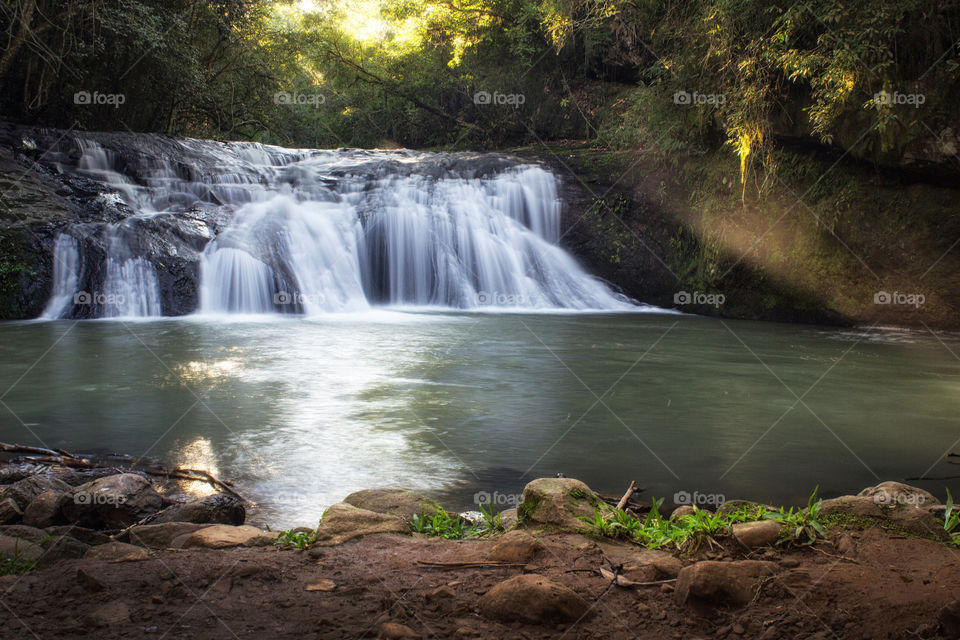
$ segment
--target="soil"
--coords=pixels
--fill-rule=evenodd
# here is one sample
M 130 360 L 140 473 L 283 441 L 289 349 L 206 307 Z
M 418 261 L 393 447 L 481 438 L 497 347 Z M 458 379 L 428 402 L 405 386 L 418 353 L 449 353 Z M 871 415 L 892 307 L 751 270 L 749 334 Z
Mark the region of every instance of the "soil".
M 685 560 L 758 558 L 777 561 L 782 571 L 763 582 L 755 601 L 743 608 L 679 605 L 671 584 L 628 588 L 614 586 L 598 572 L 606 557 L 624 551 L 628 545 L 571 534 L 543 534 L 543 549 L 529 565 L 518 567 L 437 568 L 420 562 L 485 560 L 493 540 L 451 541 L 417 536 L 373 535 L 334 547 L 316 547 L 306 550 L 266 548 L 163 550 L 145 560 L 115 563 L 72 559 L 21 577 L 0 577 L 0 601 L 7 617 L 0 628 L 1 638 L 267 638 L 326 638 L 401 637 L 386 621 L 405 625 L 421 638 L 836 638 L 840 639 L 937 638 L 939 609 L 960 596 L 960 553 L 951 547 L 928 540 L 892 536 L 875 529 L 859 532 L 837 532 L 830 542 L 782 551 L 750 552 L 733 548 L 733 540 Z M 569 587 L 590 604 L 592 613 L 577 623 L 545 626 L 500 623 L 481 617 L 477 607 L 479 597 L 496 584 L 520 573 L 539 573 Z M 118 622 L 100 621 L 94 612 L 112 602 Z

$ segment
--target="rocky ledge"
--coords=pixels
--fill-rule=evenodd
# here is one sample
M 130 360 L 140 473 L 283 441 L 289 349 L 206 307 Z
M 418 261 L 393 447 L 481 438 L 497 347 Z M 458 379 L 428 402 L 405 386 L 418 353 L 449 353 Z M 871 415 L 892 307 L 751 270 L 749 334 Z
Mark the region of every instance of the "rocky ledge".
M 743 501 L 728 502 L 714 513 L 681 507 L 669 517 L 614 509 L 582 482 L 562 477 L 531 481 L 516 512 L 504 512 L 486 528 L 456 529 L 464 522 L 427 496 L 403 489 L 361 490 L 328 509 L 316 527 L 276 533 L 245 525 L 243 505 L 235 498 L 218 495 L 172 504 L 142 474 L 119 473 L 93 478 L 75 470 L 71 475 L 32 474 L 9 483 L 0 494 L 0 547 L 5 575 L 0 576 L 0 601 L 14 614 L 5 626 L 40 637 L 81 637 L 95 631 L 99 637 L 238 637 L 239 632 L 279 637 L 742 638 L 960 638 L 960 561 L 943 520 L 950 510 L 927 491 L 890 481 L 852 495 L 810 504 L 806 510 L 782 511 Z M 651 533 L 695 530 L 699 535 L 643 544 Z M 466 539 L 445 539 L 440 522 L 455 523 L 449 531 L 473 531 Z

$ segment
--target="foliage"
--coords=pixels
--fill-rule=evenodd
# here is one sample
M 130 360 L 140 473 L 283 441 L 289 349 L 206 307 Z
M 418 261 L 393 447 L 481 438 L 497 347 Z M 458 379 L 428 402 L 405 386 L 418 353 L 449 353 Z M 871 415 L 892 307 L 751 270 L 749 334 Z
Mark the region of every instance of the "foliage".
M 820 511 L 823 500 L 816 498 L 818 486 L 809 498 L 806 509 L 796 509 L 791 506 L 788 510 L 781 506 L 779 511 L 765 513 L 764 518 L 777 521 L 786 526 L 787 535 L 781 537 L 777 544 L 797 544 L 804 545 L 813 544 L 818 538 L 826 538 L 827 534 L 820 518 Z
M 956 510 L 952 496 L 948 488 L 947 491 L 947 498 L 946 507 L 944 515 L 944 528 L 951 537 L 951 540 L 954 545 L 960 545 L 960 511 Z
M 13 554 L 9 555 L 4 553 L 0 553 L 0 576 L 9 575 L 22 575 L 34 570 L 37 566 L 35 562 L 29 561 L 23 557 L 18 548 L 15 545 Z
M 299 549 L 305 549 L 315 543 L 317 536 L 316 531 L 304 531 L 284 530 L 279 532 L 275 542 L 276 546 L 295 547 Z
M 410 525 L 412 531 L 428 536 L 456 540 L 478 537 L 489 533 L 493 533 L 504 530 L 498 514 L 494 515 L 492 510 L 483 510 L 483 518 L 479 521 L 471 522 L 456 514 L 451 514 L 439 507 L 435 514 L 429 515 L 423 513 L 413 515 Z

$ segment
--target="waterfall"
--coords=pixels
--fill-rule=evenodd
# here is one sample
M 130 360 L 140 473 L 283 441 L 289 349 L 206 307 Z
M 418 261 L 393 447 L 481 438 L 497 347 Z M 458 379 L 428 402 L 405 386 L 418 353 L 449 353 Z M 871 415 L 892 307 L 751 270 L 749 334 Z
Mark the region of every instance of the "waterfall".
M 104 184 L 131 214 L 124 221 L 99 228 L 96 235 L 103 250 L 102 267 L 96 270 L 104 303 L 94 315 L 106 317 L 162 315 L 171 291 L 159 288 L 158 271 L 164 273 L 167 255 L 184 256 L 176 234 L 159 235 L 158 225 L 193 225 L 200 219 L 212 231 L 196 260 L 195 311 L 208 314 L 322 313 L 365 310 L 374 305 L 474 310 L 494 309 L 627 310 L 637 307 L 588 274 L 559 246 L 561 206 L 556 177 L 541 167 L 498 156 L 417 153 L 412 151 L 292 150 L 250 143 L 224 143 L 163 138 L 155 141 L 163 150 L 131 158 L 89 140 L 80 145 L 82 154 L 75 167 L 65 168 Z M 85 255 L 71 236 L 60 235 L 55 248 L 54 293 L 47 308 L 46 317 L 74 316 L 71 299 L 85 283 L 77 267 Z

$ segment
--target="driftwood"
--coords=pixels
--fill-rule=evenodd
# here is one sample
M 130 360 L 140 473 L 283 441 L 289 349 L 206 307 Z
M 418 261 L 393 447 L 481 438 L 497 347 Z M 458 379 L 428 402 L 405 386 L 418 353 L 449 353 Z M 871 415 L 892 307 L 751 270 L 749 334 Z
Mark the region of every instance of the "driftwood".
M 617 572 L 611 571 L 605 568 L 601 567 L 599 571 L 602 577 L 622 587 L 647 587 L 673 583 L 677 581 L 677 578 L 642 582 L 630 580 L 621 575 Z
M 637 490 L 636 483 L 635 481 L 631 481 L 630 485 L 616 506 L 616 510 L 623 510 L 626 506 L 632 496 Z
M 108 469 L 121 473 L 125 472 L 123 467 L 100 464 L 90 459 L 61 450 L 54 450 L 43 448 L 0 443 L 0 451 L 8 453 L 23 453 L 36 455 L 21 456 L 17 459 L 31 463 L 49 466 L 58 466 L 82 469 Z M 216 478 L 207 471 L 181 468 L 169 469 L 159 466 L 154 469 L 149 468 L 133 469 L 153 476 L 203 482 L 232 495 L 241 501 L 249 503 L 249 501 L 237 492 L 230 483 Z M 123 456 L 114 456 L 130 462 L 136 464 L 140 459 Z

